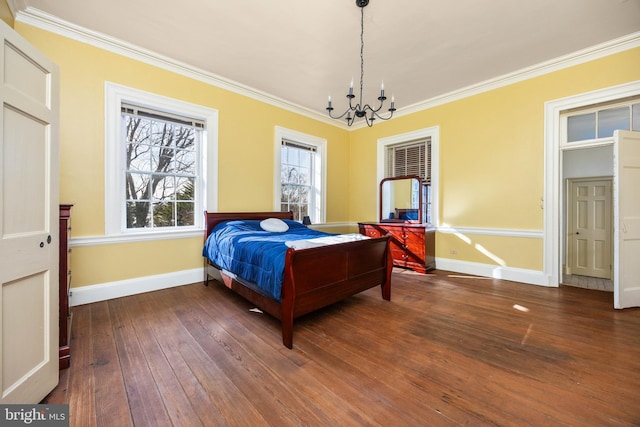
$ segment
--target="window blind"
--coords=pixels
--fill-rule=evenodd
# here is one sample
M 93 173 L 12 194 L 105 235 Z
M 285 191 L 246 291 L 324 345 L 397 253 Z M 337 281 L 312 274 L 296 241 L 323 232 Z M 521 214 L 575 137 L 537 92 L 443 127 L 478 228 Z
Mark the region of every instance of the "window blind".
M 430 138 L 408 142 L 395 145 L 388 147 L 386 171 L 386 177 L 391 177 L 411 175 L 418 175 L 427 184 L 431 184 L 431 143 Z
M 122 103 L 121 108 L 121 112 L 126 114 L 148 118 L 179 124 L 185 126 L 190 126 L 195 128 L 204 129 L 206 121 L 185 116 L 174 114 L 164 111 L 155 110 L 150 108 L 138 106 L 132 104 Z
M 285 139 L 282 139 L 282 145 L 285 146 L 299 149 L 309 151 L 313 153 L 317 152 L 316 147 L 315 147 L 300 143 Z

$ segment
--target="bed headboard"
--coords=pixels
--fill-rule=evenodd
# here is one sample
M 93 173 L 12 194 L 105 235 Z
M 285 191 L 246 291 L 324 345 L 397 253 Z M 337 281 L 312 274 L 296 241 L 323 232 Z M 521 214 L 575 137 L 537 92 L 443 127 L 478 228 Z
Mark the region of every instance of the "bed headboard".
M 289 211 L 290 212 L 208 212 L 204 211 L 206 226 L 205 240 L 216 225 L 222 221 L 231 220 L 260 220 L 270 218 L 286 219 L 293 220 L 293 212 Z

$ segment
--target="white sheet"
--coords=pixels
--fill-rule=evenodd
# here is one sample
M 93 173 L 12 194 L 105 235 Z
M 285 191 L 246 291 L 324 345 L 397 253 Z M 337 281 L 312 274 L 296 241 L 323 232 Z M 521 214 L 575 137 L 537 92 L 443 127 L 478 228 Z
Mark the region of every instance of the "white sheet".
M 309 248 L 328 245 L 350 242 L 360 240 L 368 239 L 371 237 L 356 233 L 352 233 L 348 234 L 339 234 L 339 235 L 323 237 L 311 239 L 301 240 L 286 241 L 285 245 L 296 250 Z

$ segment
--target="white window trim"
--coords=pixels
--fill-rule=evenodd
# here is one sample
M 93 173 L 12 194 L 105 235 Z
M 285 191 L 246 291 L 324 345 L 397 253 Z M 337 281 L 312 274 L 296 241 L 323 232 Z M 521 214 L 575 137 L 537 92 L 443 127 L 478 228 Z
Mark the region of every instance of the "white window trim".
M 116 236 L 118 241 L 141 241 L 171 238 L 182 238 L 200 236 L 204 227 L 204 210 L 217 211 L 217 195 L 218 179 L 217 175 L 218 151 L 218 111 L 213 109 L 108 82 L 105 82 L 105 237 L 112 239 Z M 198 187 L 202 193 L 197 196 L 195 216 L 195 223 L 194 227 L 144 230 L 127 230 L 123 228 L 124 220 L 123 172 L 124 168 L 121 144 L 121 103 L 124 102 L 197 118 L 206 121 L 206 128 L 203 133 L 200 154 L 207 161 L 198 164 L 200 179 Z
M 326 197 L 327 189 L 326 184 L 327 180 L 326 176 L 327 160 L 327 140 L 322 138 L 310 135 L 282 127 L 276 126 L 274 144 L 275 144 L 274 155 L 274 211 L 280 211 L 281 201 L 281 152 L 282 140 L 284 139 L 303 144 L 310 145 L 316 148 L 316 155 L 320 156 L 321 162 L 321 178 L 320 207 L 315 206 L 319 219 L 314 221 L 314 223 L 325 223 L 326 219 Z
M 430 138 L 431 148 L 431 212 L 432 226 L 439 227 L 439 126 L 431 127 L 383 138 L 378 139 L 377 146 L 377 171 L 376 194 L 377 206 L 381 205 L 380 204 L 379 184 L 385 176 L 385 171 L 386 153 L 389 146 L 421 139 Z

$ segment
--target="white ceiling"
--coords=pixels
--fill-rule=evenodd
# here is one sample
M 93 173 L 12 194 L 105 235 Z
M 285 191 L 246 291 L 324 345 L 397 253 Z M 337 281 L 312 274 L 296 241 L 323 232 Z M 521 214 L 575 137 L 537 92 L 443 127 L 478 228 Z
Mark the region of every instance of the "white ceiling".
M 345 95 L 352 76 L 358 89 L 360 70 L 360 9 L 353 0 L 275 0 L 107 0 L 7 0 L 14 13 L 44 12 L 54 18 L 149 50 L 304 108 L 324 114 L 328 95 L 332 95 L 336 111 L 346 107 Z M 629 35 L 640 31 L 640 0 L 420 0 L 371 0 L 364 10 L 365 102 L 374 103 L 383 79 L 387 96 L 394 95 L 399 110 L 444 94 Z

